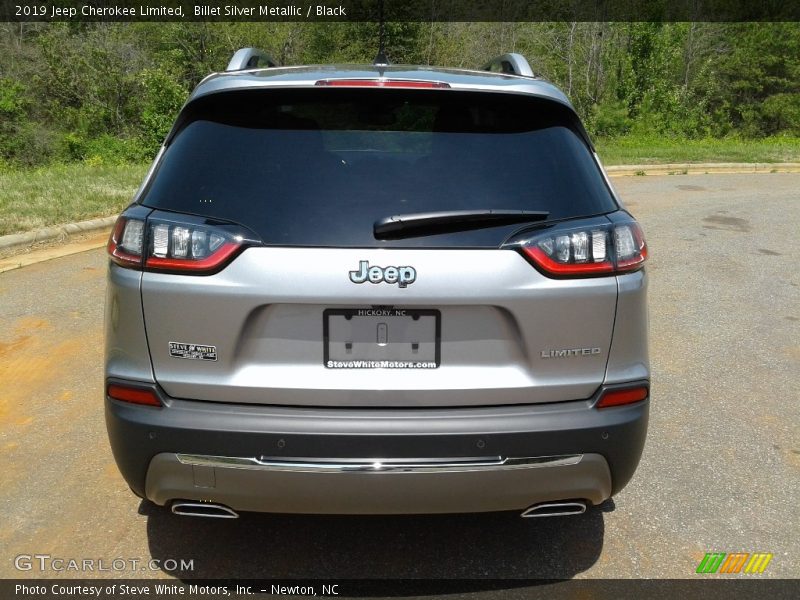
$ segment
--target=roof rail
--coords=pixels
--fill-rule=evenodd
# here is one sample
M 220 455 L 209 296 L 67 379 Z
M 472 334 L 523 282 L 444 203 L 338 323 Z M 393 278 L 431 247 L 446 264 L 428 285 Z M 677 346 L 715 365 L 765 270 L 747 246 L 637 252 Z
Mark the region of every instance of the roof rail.
M 483 68 L 482 70 L 524 76 L 533 77 L 534 74 L 528 62 L 521 54 L 515 53 L 508 53 L 491 59 Z
M 259 49 L 250 47 L 237 50 L 234 54 L 226 68 L 226 71 L 237 71 L 256 68 L 260 66 L 271 67 L 277 66 L 277 64 L 270 55 Z

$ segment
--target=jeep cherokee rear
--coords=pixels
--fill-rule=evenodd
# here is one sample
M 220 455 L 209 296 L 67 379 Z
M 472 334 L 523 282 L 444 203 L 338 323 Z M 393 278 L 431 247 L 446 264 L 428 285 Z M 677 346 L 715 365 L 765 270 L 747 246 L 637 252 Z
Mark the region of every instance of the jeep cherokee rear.
M 131 206 L 120 217 L 109 242 L 110 263 L 106 313 L 106 419 L 115 460 L 134 493 L 182 514 L 234 517 L 239 510 L 290 513 L 421 513 L 519 510 L 528 516 L 582 512 L 586 504 L 599 504 L 626 485 L 638 464 L 645 438 L 649 400 L 645 261 L 647 252 L 641 230 L 617 198 L 567 97 L 546 81 L 512 74 L 394 66 L 237 69 L 207 77 L 190 96 Z

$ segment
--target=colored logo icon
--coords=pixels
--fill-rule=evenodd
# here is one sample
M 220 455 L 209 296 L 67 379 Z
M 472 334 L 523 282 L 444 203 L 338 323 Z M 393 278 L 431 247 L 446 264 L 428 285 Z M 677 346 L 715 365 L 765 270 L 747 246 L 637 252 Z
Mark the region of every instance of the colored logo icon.
M 715 553 L 706 553 L 697 568 L 696 573 L 701 574 L 730 573 L 743 573 L 752 574 L 764 572 L 773 557 L 773 553 L 726 553 L 719 552 Z

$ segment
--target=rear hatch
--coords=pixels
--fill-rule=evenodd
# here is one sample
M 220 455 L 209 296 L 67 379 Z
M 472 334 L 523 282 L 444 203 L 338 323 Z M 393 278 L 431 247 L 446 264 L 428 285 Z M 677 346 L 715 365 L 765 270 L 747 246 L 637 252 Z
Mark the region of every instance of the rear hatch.
M 602 384 L 618 299 L 615 276 L 558 280 L 540 273 L 509 241 L 565 221 L 608 223 L 603 215 L 618 210 L 572 110 L 555 102 L 519 95 L 436 89 L 316 89 L 228 91 L 197 99 L 185 108 L 141 203 L 154 209 L 149 218 L 178 226 L 187 215 L 241 227 L 254 242 L 219 272 L 209 275 L 144 272 L 141 291 L 148 339 L 156 379 L 171 396 L 211 401 L 310 406 L 457 406 L 551 402 L 587 398 Z M 392 216 L 435 212 L 491 211 L 544 213 L 500 222 L 435 226 L 381 240 L 374 223 Z

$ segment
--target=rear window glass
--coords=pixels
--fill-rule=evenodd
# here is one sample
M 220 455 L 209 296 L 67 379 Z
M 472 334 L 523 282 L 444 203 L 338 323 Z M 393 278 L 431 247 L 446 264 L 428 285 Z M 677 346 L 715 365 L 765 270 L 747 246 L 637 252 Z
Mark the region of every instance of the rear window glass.
M 158 169 L 141 202 L 146 206 L 231 221 L 249 227 L 267 244 L 282 245 L 371 247 L 386 246 L 496 247 L 522 226 L 513 225 L 390 241 L 375 240 L 373 222 L 392 215 L 435 211 L 489 209 L 549 211 L 549 220 L 601 214 L 617 208 L 568 110 L 552 102 L 504 94 L 451 91 L 313 89 L 309 90 L 226 92 L 199 99 L 187 107 Z

